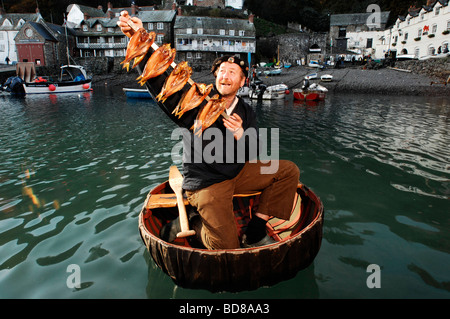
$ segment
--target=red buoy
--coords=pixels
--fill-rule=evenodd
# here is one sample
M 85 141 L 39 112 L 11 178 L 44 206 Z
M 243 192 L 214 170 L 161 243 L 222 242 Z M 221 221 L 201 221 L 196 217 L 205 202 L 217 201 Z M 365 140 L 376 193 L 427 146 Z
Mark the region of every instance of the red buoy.
M 290 93 L 290 91 L 289 90 L 285 90 L 285 92 L 288 96 Z
M 84 83 L 86 84 L 83 84 L 83 89 L 85 89 L 86 90 L 90 88 L 90 85 L 88 83 Z
M 56 86 L 52 84 L 50 84 L 48 88 L 50 91 L 55 91 L 56 90 Z

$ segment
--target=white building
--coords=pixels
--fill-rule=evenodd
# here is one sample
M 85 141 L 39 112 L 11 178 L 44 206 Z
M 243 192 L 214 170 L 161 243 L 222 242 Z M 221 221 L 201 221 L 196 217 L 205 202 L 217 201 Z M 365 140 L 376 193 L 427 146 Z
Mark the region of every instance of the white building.
M 244 0 L 225 0 L 225 6 L 228 7 L 232 7 L 236 9 L 242 9 L 243 7 Z
M 448 0 L 437 0 L 433 1 L 428 1 L 427 5 L 420 8 L 411 8 L 405 17 L 399 17 L 393 27 L 385 33 L 385 43 L 386 48 L 397 51 L 397 55 L 402 54 L 410 54 L 420 59 L 448 52 L 450 39 L 450 8 Z
M 38 22 L 43 19 L 37 8 L 36 13 L 6 13 L 0 6 L 0 61 L 1 65 L 6 63 L 5 59 L 8 57 L 10 63 L 17 62 L 18 58 L 16 44 L 14 40 L 16 36 L 24 24 L 28 21 L 34 22 Z
M 382 59 L 390 51 L 395 51 L 397 56 L 402 55 L 411 55 L 419 59 L 424 59 L 448 52 L 450 40 L 450 11 L 449 0 L 429 0 L 427 4 L 419 8 L 411 7 L 406 16 L 398 18 L 393 26 L 384 30 L 355 30 L 346 33 L 347 43 L 347 49 L 359 54 L 366 55 L 371 54 L 374 59 Z

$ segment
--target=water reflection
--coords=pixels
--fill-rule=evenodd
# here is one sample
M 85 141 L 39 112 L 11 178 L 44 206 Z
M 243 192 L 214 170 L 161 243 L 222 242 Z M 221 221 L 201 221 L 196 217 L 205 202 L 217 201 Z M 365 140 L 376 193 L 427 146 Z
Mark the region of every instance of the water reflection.
M 174 126 L 152 101 L 128 101 L 121 90 L 99 89 L 85 94 L 1 99 L 0 122 L 0 296 L 11 298 L 105 298 L 109 297 L 132 298 L 216 298 L 214 293 L 179 288 L 155 266 L 140 238 L 137 227 L 137 217 L 148 191 L 167 178 L 172 159 L 170 151 L 177 142 L 170 139 Z M 329 95 L 325 101 L 311 104 L 290 99 L 263 103 L 250 102 L 257 113 L 260 128 L 280 128 L 280 157 L 292 160 L 299 165 L 303 182 L 322 198 L 326 208 L 322 248 L 313 265 L 292 279 L 274 286 L 243 293 L 226 295 L 230 298 L 296 298 L 449 297 L 448 274 L 442 266 L 450 262 L 450 226 L 448 215 L 450 146 L 448 99 L 441 98 Z M 369 291 L 365 285 L 367 263 L 376 263 L 382 267 L 383 289 Z M 82 289 L 69 289 L 66 284 L 68 264 L 79 264 L 82 272 Z

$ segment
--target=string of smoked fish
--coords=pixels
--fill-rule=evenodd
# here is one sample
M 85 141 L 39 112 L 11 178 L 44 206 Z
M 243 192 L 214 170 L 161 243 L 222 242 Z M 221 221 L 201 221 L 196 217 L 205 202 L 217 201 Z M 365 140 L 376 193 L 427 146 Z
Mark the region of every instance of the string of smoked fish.
M 138 27 L 133 23 L 131 19 L 130 18 L 127 22 L 127 23 L 136 33 L 139 29 L 139 27 Z M 160 47 L 154 42 L 153 42 L 151 46 L 151 48 L 155 51 Z M 226 119 L 230 118 L 229 117 L 225 110 L 221 115 L 222 116 Z M 190 78 L 189 77 L 188 83 L 192 86 L 195 82 Z M 177 65 L 175 62 L 172 62 L 170 66 L 174 69 Z M 205 99 L 207 102 L 211 99 L 208 94 Z

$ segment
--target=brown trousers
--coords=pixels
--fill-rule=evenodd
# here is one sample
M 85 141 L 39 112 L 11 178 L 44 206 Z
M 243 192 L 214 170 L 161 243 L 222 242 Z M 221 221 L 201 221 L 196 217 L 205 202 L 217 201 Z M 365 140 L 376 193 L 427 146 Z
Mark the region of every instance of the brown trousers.
M 233 212 L 233 195 L 237 193 L 248 193 L 261 191 L 258 213 L 276 217 L 283 219 L 289 219 L 291 213 L 300 174 L 298 167 L 292 162 L 284 160 L 272 161 L 271 164 L 253 163 L 247 162 L 242 170 L 235 178 L 212 185 L 206 188 L 194 191 L 185 191 L 191 205 L 197 208 L 202 220 L 203 226 L 200 231 L 203 243 L 209 249 L 231 249 L 240 247 L 236 225 Z M 279 166 L 272 174 L 261 174 L 261 170 L 271 165 L 274 167 L 274 164 Z

